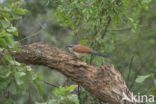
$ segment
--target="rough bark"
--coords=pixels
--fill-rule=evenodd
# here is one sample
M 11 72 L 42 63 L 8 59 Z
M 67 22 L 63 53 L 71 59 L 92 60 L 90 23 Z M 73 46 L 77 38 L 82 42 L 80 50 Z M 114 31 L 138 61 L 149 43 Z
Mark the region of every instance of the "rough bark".
M 135 104 L 137 100 L 133 99 L 133 98 L 132 94 L 127 87 L 124 80 L 121 75 L 119 71 L 115 70 L 115 68 L 111 65 L 104 65 L 99 68 L 93 66 L 74 58 L 71 54 L 67 53 L 64 52 L 59 49 L 49 45 L 38 43 L 34 43 L 32 44 L 21 47 L 23 48 L 18 52 L 11 52 L 11 53 L 15 58 L 18 62 L 29 64 L 37 65 L 41 65 L 48 66 L 49 68 L 57 70 L 77 83 L 82 86 L 92 94 L 98 98 L 100 100 L 105 102 L 109 102 L 109 104 Z M 0 52 L 0 58 L 2 58 L 5 54 L 6 56 L 6 52 Z

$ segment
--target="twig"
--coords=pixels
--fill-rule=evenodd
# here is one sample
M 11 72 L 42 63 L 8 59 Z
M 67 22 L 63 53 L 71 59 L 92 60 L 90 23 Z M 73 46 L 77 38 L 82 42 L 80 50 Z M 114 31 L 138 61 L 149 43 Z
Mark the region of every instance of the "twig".
M 44 80 L 42 80 L 45 84 L 55 87 L 59 87 L 59 86 L 52 84 Z
M 137 71 L 136 69 L 136 72 L 131 85 L 129 87 L 130 91 L 132 89 L 136 79 L 139 73 L 139 70 L 143 67 L 140 67 L 140 69 L 139 67 Z
M 106 34 L 106 33 L 108 30 L 108 28 L 111 22 L 111 17 L 109 15 L 108 20 L 103 33 L 101 37 L 103 39 Z
M 81 104 L 81 96 L 80 98 L 81 94 L 81 89 L 79 85 L 78 86 L 78 90 L 77 97 L 78 95 L 79 104 Z
M 115 31 L 115 32 L 127 32 L 127 31 L 130 31 L 132 29 L 132 27 L 125 27 L 125 28 L 120 28 L 120 29 L 110 29 L 106 31 Z M 143 30 L 149 30 L 149 28 L 151 29 L 152 25 L 139 25 L 139 27 L 138 28 L 147 28 Z M 148 28 L 148 29 L 147 29 Z
M 30 88 L 29 86 L 28 91 L 28 100 L 29 104 L 32 104 L 32 98 Z
M 18 42 L 20 42 L 26 39 L 33 37 L 37 35 L 43 30 L 47 27 L 46 26 L 42 26 L 40 23 L 40 28 L 37 32 L 33 33 L 26 37 L 21 39 L 22 40 L 18 40 Z
M 130 62 L 128 66 L 129 66 L 129 69 L 127 77 L 127 83 L 129 80 L 132 68 L 132 64 L 133 62 L 134 56 L 132 56 Z

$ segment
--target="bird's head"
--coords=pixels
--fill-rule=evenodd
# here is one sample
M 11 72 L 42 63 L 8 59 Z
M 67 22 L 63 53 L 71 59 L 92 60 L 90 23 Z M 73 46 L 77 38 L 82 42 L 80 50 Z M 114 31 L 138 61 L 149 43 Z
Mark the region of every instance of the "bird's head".
M 73 45 L 68 45 L 65 47 L 69 49 L 70 52 L 73 48 Z
M 74 47 L 72 46 L 74 45 L 68 45 L 65 47 L 70 48 Z

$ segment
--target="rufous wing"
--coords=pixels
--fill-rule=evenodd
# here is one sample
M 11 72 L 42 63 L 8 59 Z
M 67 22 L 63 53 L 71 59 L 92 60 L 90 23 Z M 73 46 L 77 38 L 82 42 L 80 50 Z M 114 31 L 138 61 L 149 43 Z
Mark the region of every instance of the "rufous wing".
M 88 47 L 81 45 L 76 45 L 73 47 L 73 51 L 84 54 L 87 53 L 91 53 L 92 51 L 92 49 Z

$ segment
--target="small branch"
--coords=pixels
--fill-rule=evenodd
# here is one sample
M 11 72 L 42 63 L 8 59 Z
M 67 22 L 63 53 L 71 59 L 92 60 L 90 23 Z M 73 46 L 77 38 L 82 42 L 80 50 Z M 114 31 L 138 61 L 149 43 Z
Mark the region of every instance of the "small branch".
M 129 82 L 129 79 L 131 74 L 132 66 L 134 58 L 134 56 L 132 56 L 129 64 L 128 67 L 129 68 L 127 78 L 127 82 Z
M 103 39 L 106 34 L 106 33 L 108 30 L 108 28 L 111 22 L 111 17 L 108 17 L 108 20 L 104 30 L 102 35 L 101 38 Z
M 44 83 L 53 87 L 60 87 L 56 85 L 55 85 L 44 80 L 42 80 Z
M 81 104 L 81 88 L 78 84 L 77 92 L 78 100 L 79 100 L 79 104 Z

